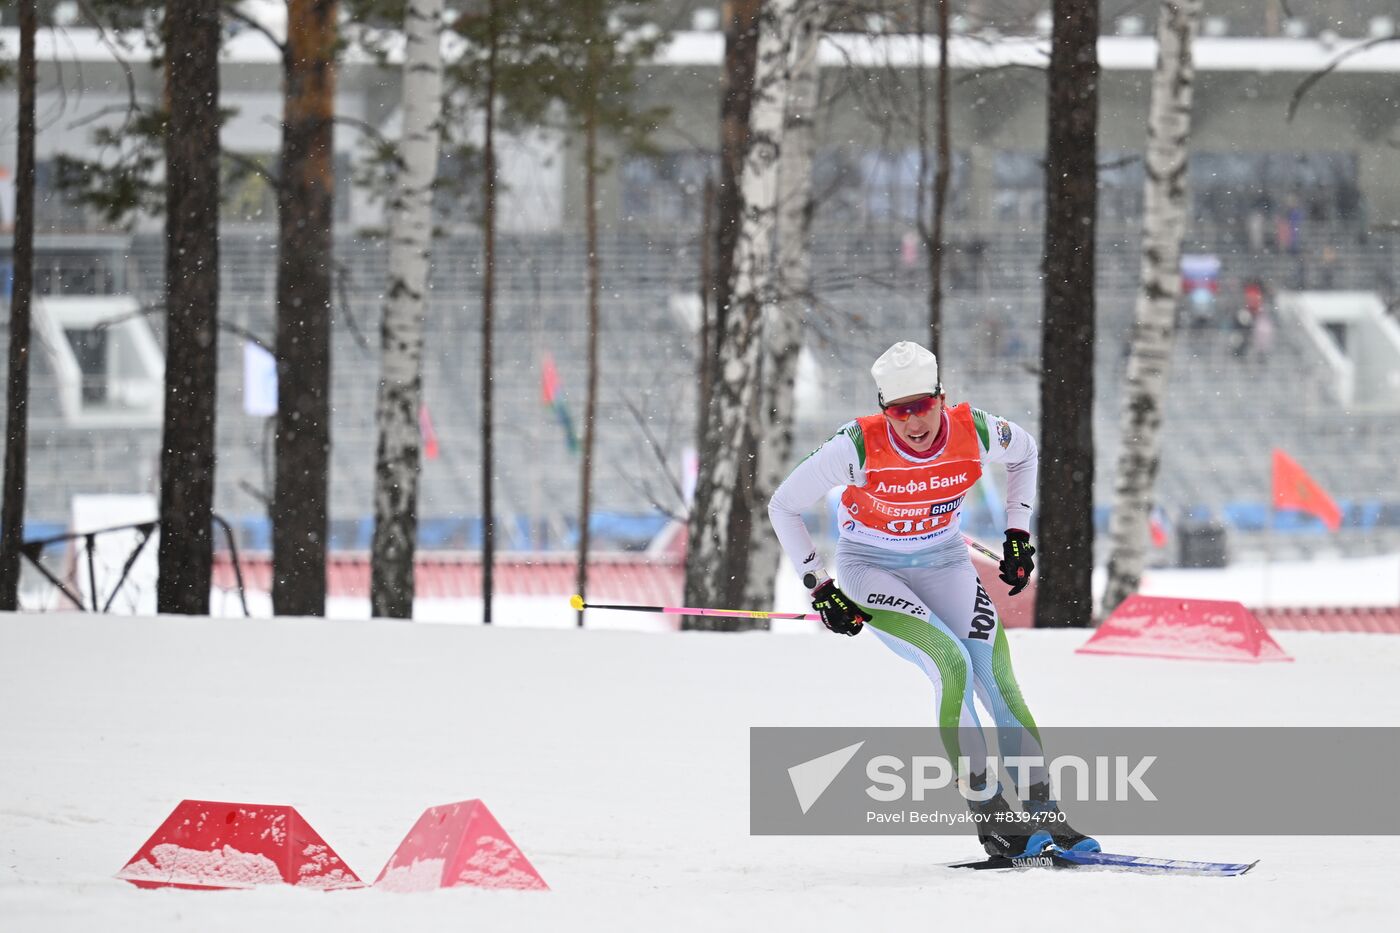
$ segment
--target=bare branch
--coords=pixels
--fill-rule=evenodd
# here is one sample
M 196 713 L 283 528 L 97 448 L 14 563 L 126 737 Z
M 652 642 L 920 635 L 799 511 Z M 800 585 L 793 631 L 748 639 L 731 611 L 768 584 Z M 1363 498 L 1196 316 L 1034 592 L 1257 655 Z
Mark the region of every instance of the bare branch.
M 238 480 L 238 487 L 265 507 L 270 507 L 272 502 L 271 496 L 266 492 L 255 487 L 246 480 Z
M 666 479 L 678 501 L 684 504 L 685 498 L 679 483 L 671 473 L 666 462 L 665 453 L 648 426 L 644 417 L 633 401 L 629 398 L 624 398 L 624 404 L 636 422 L 650 450 L 655 457 L 662 474 Z
M 1295 90 L 1290 101 L 1287 113 L 1287 121 L 1292 122 L 1303 99 L 1310 89 L 1348 59 L 1385 42 L 1400 41 L 1400 35 L 1374 37 L 1340 52 L 1323 68 L 1311 74 L 1301 82 Z
M 1139 154 L 1131 154 L 1112 161 L 1104 162 L 1100 162 L 1097 167 L 1101 171 L 1122 168 L 1126 167 L 1135 163 L 1143 161 L 1143 156 Z
M 222 154 L 226 159 L 251 173 L 265 179 L 274 190 L 280 190 L 281 182 L 277 175 L 265 165 L 256 159 L 243 153 L 225 150 Z
M 330 117 L 333 123 L 346 125 L 357 129 L 366 135 L 374 139 L 379 144 L 387 146 L 392 144 L 383 135 L 379 128 L 365 120 L 347 115 L 337 114 Z
M 371 352 L 369 341 L 359 327 L 353 312 L 346 281 L 349 274 L 348 266 L 340 260 L 335 260 L 335 267 L 334 284 L 344 318 L 351 333 L 357 345 L 367 355 Z
M 78 5 L 83 12 L 98 28 L 98 35 L 102 42 L 109 50 L 123 72 L 128 94 L 128 103 L 127 118 L 122 127 L 123 132 L 130 127 L 131 114 L 140 110 L 137 98 L 136 83 L 131 65 L 123 56 L 109 35 L 107 27 L 86 0 L 78 0 Z
M 262 23 L 244 13 L 231 3 L 223 5 L 222 13 L 229 18 L 242 23 L 267 38 L 285 59 L 287 52 L 286 44 L 281 40 Z
M 158 303 L 153 304 L 141 304 L 135 311 L 94 322 L 91 330 L 101 331 L 113 326 L 135 319 L 163 313 L 165 305 Z
M 953 84 L 959 85 L 978 80 L 988 75 L 1006 71 L 1021 70 L 1044 73 L 1049 65 L 1035 65 L 1013 62 L 973 69 L 956 79 Z
M 137 318 L 147 317 L 164 313 L 165 307 L 162 302 L 142 304 L 136 311 L 101 320 L 93 324 L 92 329 L 100 331 Z M 270 343 L 253 332 L 235 323 L 221 320 L 217 323 L 220 329 L 245 339 L 271 354 L 275 356 L 275 351 Z
M 275 358 L 276 354 L 274 347 L 267 341 L 246 328 L 232 322 L 220 320 L 219 325 L 220 329 L 241 337 L 267 352 Z
M 127 115 L 127 123 L 122 126 L 124 130 L 129 123 L 130 116 L 133 111 L 133 104 L 115 104 L 100 108 L 94 112 L 70 123 L 66 128 L 70 130 L 79 129 L 114 113 L 121 113 Z

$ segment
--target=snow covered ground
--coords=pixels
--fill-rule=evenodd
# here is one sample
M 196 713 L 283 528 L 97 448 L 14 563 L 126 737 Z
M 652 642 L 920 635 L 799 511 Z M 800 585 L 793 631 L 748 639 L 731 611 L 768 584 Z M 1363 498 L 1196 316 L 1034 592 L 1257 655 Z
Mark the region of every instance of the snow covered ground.
M 1263 861 L 1250 875 L 1234 879 L 1049 872 L 969 873 L 938 866 L 977 853 L 972 838 L 781 838 L 748 836 L 748 727 L 755 725 L 926 725 L 932 716 L 928 687 L 917 672 L 867 636 L 666 634 L 352 621 L 119 618 L 56 614 L 0 617 L 0 927 L 7 931 L 252 931 L 492 929 L 810 929 L 817 930 L 1090 928 L 1124 930 L 1374 929 L 1390 916 L 1400 839 L 1259 837 L 1105 839 L 1111 849 L 1190 858 Z M 372 879 L 420 812 L 429 805 L 482 797 L 553 888 L 548 894 L 457 890 L 402 896 L 374 890 L 322 893 L 278 887 L 232 892 L 143 891 L 112 877 L 179 800 L 187 798 L 293 804 L 362 877 Z M 1012 632 L 1017 673 L 1041 724 L 1394 725 L 1400 723 L 1400 637 L 1280 632 L 1278 638 L 1297 663 L 1252 666 L 1074 655 L 1084 632 Z M 1380 803 L 1393 806 L 1393 787 L 1375 787 Z

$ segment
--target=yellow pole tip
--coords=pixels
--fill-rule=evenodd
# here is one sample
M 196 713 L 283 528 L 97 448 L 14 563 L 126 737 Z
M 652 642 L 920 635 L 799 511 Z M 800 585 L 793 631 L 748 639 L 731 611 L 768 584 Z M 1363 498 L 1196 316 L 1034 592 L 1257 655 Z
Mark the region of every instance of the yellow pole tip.
M 572 608 L 577 611 L 582 611 L 585 607 L 583 596 L 576 594 L 571 596 L 569 601 Z

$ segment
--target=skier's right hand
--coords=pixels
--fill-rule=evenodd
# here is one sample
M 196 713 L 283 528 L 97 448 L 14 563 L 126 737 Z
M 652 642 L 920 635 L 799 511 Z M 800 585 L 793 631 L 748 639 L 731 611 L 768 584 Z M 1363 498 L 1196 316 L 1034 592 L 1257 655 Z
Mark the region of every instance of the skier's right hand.
M 834 633 L 852 636 L 858 634 L 869 617 L 845 594 L 836 586 L 834 580 L 828 578 L 811 592 L 812 606 L 820 615 L 825 626 Z

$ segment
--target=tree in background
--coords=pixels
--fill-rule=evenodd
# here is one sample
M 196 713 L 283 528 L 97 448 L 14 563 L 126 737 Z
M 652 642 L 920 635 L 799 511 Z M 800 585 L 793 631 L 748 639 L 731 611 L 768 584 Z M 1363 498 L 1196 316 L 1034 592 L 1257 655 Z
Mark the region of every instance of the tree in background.
M 375 524 L 371 557 L 371 606 L 373 615 L 411 619 L 415 592 L 414 559 L 416 548 L 421 450 L 421 433 L 423 320 L 427 299 L 433 218 L 432 213 L 433 186 L 437 175 L 442 101 L 441 24 L 444 0 L 407 0 L 403 10 L 404 48 L 401 93 L 402 128 L 397 161 L 397 191 L 389 206 L 389 283 L 381 330 L 381 369 L 376 410 L 378 437 L 375 471 Z
M 166 354 L 161 474 L 159 565 L 156 606 L 161 613 L 208 614 L 212 571 L 212 522 L 216 455 L 217 347 L 219 296 L 219 73 L 209 62 L 217 60 L 221 31 L 219 0 L 189 0 L 168 5 L 166 16 L 168 127 L 166 135 L 166 299 L 167 345 L 175 351 Z
M 487 0 L 485 19 L 485 92 L 483 101 L 482 186 L 482 249 L 483 253 L 481 317 L 482 348 L 481 369 L 482 503 L 482 572 L 483 624 L 492 625 L 494 594 L 495 525 L 494 502 L 494 307 L 495 303 L 497 172 L 495 135 L 498 89 L 500 21 L 497 0 Z
M 1094 445 L 1093 436 L 1095 296 L 1095 237 L 1097 204 L 1098 36 L 1098 0 L 1054 0 L 1047 92 L 1046 198 L 1043 270 L 1044 300 L 1040 386 L 1040 448 L 1038 552 L 1037 626 L 1087 626 L 1092 613 Z
M 465 40 L 459 53 L 446 65 L 445 76 L 449 90 L 444 103 L 454 108 L 442 118 L 443 134 L 465 160 L 480 166 L 480 174 L 454 179 L 479 185 L 480 200 L 478 221 L 482 230 L 482 362 L 481 385 L 482 437 L 482 568 L 483 622 L 492 620 L 495 537 L 494 480 L 494 316 L 497 263 L 497 202 L 501 184 L 497 169 L 496 142 L 498 132 L 567 123 L 555 81 L 568 74 L 571 67 L 555 54 L 561 40 L 555 0 L 479 0 L 464 7 L 451 28 Z M 478 108 L 482 115 L 482 138 L 479 150 L 460 139 L 460 125 L 468 123 L 468 111 Z M 450 191 L 449 179 L 439 178 L 439 190 Z
M 743 212 L 742 195 L 739 178 L 747 150 L 752 95 L 757 56 L 759 15 L 763 0 L 729 0 L 725 4 L 725 50 L 721 77 L 719 177 L 714 194 L 714 217 L 705 227 L 714 234 L 711 280 L 701 284 L 709 293 L 708 300 L 702 303 L 705 315 L 701 323 L 701 344 L 706 352 L 698 362 L 701 389 L 698 410 L 701 437 L 710 418 L 710 391 L 718 369 L 718 346 L 730 305 L 730 294 L 733 284 L 734 252 Z
M 945 229 L 952 164 L 950 107 L 949 0 L 844 0 L 833 5 L 833 31 L 862 30 L 886 40 L 875 47 L 884 47 L 886 59 L 873 69 L 846 69 L 838 95 L 850 95 L 861 114 L 879 130 L 881 151 L 901 160 L 906 133 L 912 140 L 914 192 L 912 212 L 908 217 L 922 248 L 928 280 L 926 296 L 928 331 L 924 342 L 935 355 L 941 355 L 945 269 L 950 249 Z M 931 25 L 937 36 L 938 58 L 933 82 L 928 77 L 927 48 Z M 912 37 L 915 67 L 906 64 L 907 38 Z M 930 96 L 934 106 L 930 116 Z
M 687 603 L 700 606 L 726 605 L 743 596 L 751 531 L 754 434 L 750 431 L 742 438 L 743 450 L 718 451 L 708 442 L 718 417 L 717 392 L 730 325 L 737 242 L 745 210 L 740 179 L 748 148 L 762 0 L 730 0 L 726 7 L 724 63 L 721 76 L 719 173 L 712 226 L 715 236 L 709 301 L 703 303 L 702 354 L 698 362 L 700 392 L 696 435 L 703 439 L 699 449 L 698 477 L 689 515 L 685 591 Z M 729 474 L 732 457 L 736 471 L 728 479 L 723 529 L 715 523 L 717 485 L 712 478 L 716 470 Z M 721 535 L 725 545 L 721 550 L 701 543 L 701 534 Z M 706 563 L 694 555 L 702 548 L 724 564 Z
M 278 174 L 279 249 L 276 287 L 277 327 L 278 412 L 276 422 L 274 487 L 271 511 L 273 559 L 272 601 L 275 615 L 323 616 L 326 591 L 327 510 L 330 443 L 330 347 L 333 197 L 333 112 L 339 0 L 289 0 L 284 65 L 283 143 Z
M 731 338 L 755 330 L 756 321 L 731 321 L 737 313 L 732 299 L 736 270 L 736 250 L 745 211 L 741 178 L 750 145 L 751 115 L 758 53 L 761 0 L 730 0 L 725 28 L 725 44 L 720 111 L 720 167 L 713 224 L 715 239 L 712 269 L 711 301 L 704 303 L 702 346 L 706 352 L 699 361 L 700 393 L 697 434 L 705 440 L 700 444 L 697 482 L 689 512 L 685 591 L 686 602 L 699 606 L 731 605 L 743 597 L 752 529 L 752 489 L 756 442 L 753 430 L 743 430 L 734 449 L 721 450 L 712 445 L 722 417 L 721 382 L 725 380 L 724 358 L 747 358 L 755 348 L 730 345 Z M 685 619 L 686 625 L 697 624 L 698 619 Z M 752 393 L 744 397 L 751 407 Z
M 37 17 L 34 0 L 18 0 L 18 18 L 20 41 L 18 72 L 18 128 L 15 191 L 15 221 L 13 237 L 13 276 L 10 307 L 3 511 L 3 528 L 0 532 L 0 610 L 17 610 L 27 471 L 29 367 L 33 273 L 35 156 L 35 103 L 37 76 L 35 45 Z
M 1138 589 L 1145 560 L 1153 493 L 1161 457 L 1162 408 L 1175 333 L 1176 310 L 1181 288 L 1180 256 L 1187 212 L 1187 169 L 1194 76 L 1192 46 L 1202 12 L 1203 0 L 1163 0 L 1159 11 L 1157 60 L 1150 104 L 1146 160 L 1145 209 L 1140 280 L 1120 421 L 1121 437 L 1113 507 L 1110 518 L 1111 550 L 1102 612 L 1107 614 Z
M 541 18 L 538 46 L 552 51 L 534 60 L 539 72 L 538 86 L 549 94 L 545 112 L 553 112 L 567 130 L 582 142 L 586 252 L 587 352 L 587 384 L 580 471 L 579 530 L 575 591 L 587 598 L 593 459 L 595 445 L 599 366 L 598 353 L 601 277 L 597 181 L 610 162 L 599 149 L 605 137 L 623 151 L 647 151 L 650 137 L 666 111 L 640 107 L 634 101 L 638 87 L 636 66 L 650 58 L 667 37 L 649 21 L 650 4 L 617 0 L 577 0 L 554 8 L 547 18 Z M 578 625 L 583 625 L 583 611 L 579 612 Z
M 941 354 L 943 280 L 945 242 L 944 229 L 947 197 L 951 171 L 951 151 L 949 113 L 950 66 L 949 57 L 949 0 L 936 0 L 936 20 L 939 42 L 936 94 L 936 155 L 931 193 L 926 193 L 929 165 L 927 97 L 923 63 L 923 54 L 928 0 L 916 0 L 920 65 L 918 76 L 918 138 L 919 154 L 917 214 L 920 234 L 926 253 L 929 276 L 928 309 L 929 328 L 928 347 L 937 357 Z M 926 211 L 932 216 L 926 219 Z
M 775 578 L 783 555 L 776 537 L 767 531 L 767 502 L 786 474 L 793 444 L 793 425 L 796 411 L 795 382 L 807 316 L 812 301 L 809 233 L 813 211 L 812 170 L 816 141 L 816 111 L 818 104 L 818 48 L 822 25 L 820 0 L 779 0 L 765 11 L 765 21 L 760 42 L 760 64 L 771 55 L 781 55 L 773 84 L 756 79 L 752 134 L 757 147 L 761 109 L 776 108 L 780 121 L 776 138 L 766 141 L 777 149 L 774 167 L 772 219 L 771 241 L 771 281 L 755 290 L 763 299 L 755 433 L 758 437 L 750 522 L 760 533 L 754 535 L 749 549 L 744 606 L 762 607 L 773 605 Z M 764 116 L 765 131 L 772 117 Z

